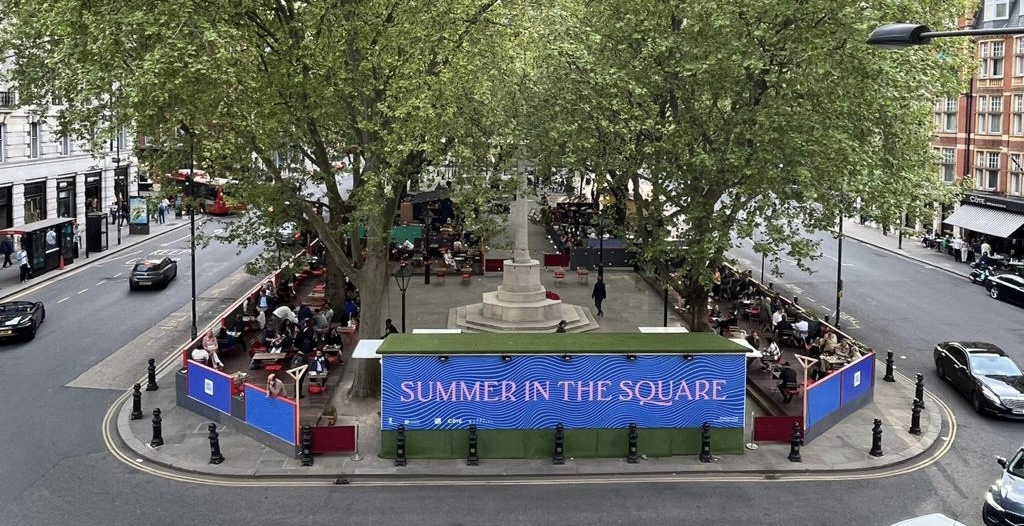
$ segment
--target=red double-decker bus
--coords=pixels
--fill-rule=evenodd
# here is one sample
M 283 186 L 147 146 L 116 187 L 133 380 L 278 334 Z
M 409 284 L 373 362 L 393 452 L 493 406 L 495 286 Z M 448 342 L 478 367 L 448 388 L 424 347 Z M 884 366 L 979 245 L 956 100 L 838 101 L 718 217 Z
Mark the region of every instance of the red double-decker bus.
M 227 215 L 244 211 L 247 206 L 231 195 L 230 187 L 237 182 L 229 179 L 210 177 L 202 170 L 195 170 L 193 184 L 195 198 L 200 201 L 203 210 L 209 215 Z M 180 169 L 175 175 L 183 195 L 188 195 L 188 183 L 191 171 L 187 169 Z

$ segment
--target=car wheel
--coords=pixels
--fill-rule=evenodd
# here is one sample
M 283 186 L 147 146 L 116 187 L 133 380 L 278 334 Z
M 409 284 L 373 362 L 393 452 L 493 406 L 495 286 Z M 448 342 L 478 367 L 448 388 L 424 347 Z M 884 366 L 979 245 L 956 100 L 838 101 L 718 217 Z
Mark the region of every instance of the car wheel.
M 998 299 L 999 294 L 998 289 L 998 288 L 994 286 L 989 289 L 989 296 L 993 299 Z
M 974 411 L 980 414 L 983 414 L 982 402 L 980 393 L 977 390 L 972 393 L 971 400 L 972 407 Z
M 28 337 L 29 340 L 33 340 L 36 336 L 36 335 L 38 328 L 38 327 L 34 320 L 31 325 L 30 330 Z
M 44 307 L 42 310 L 41 308 L 41 322 L 45 321 L 46 317 L 46 312 Z
M 131 283 L 129 283 L 130 292 L 131 291 L 135 291 L 137 290 L 137 286 L 135 284 Z
M 944 366 L 940 360 L 936 360 L 935 363 L 937 376 L 942 380 L 946 380 L 946 376 Z

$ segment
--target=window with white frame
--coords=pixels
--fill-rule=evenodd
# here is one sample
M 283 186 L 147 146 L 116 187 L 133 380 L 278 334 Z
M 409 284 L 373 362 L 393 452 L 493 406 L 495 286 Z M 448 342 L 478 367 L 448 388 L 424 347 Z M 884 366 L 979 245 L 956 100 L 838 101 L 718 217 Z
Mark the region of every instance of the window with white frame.
M 997 135 L 1002 133 L 1002 95 L 988 96 L 982 95 L 978 97 L 978 121 L 976 130 L 978 134 L 993 134 Z
M 1013 76 L 1018 77 L 1024 77 L 1024 38 L 1020 37 L 1014 39 L 1014 67 Z M 1022 2 L 1022 8 L 1024 8 L 1024 2 Z
M 7 153 L 7 129 L 6 124 L 0 123 L 0 162 L 5 162 L 7 159 L 6 151 Z
M 126 136 L 124 127 L 119 127 L 117 132 L 116 139 L 116 147 L 118 152 L 122 151 L 126 149 Z
M 957 98 L 941 98 L 936 100 L 934 118 L 936 127 L 939 132 L 954 133 L 957 131 Z
M 66 135 L 61 135 L 61 155 L 66 156 L 70 155 L 72 152 L 72 141 L 70 137 Z
M 1024 182 L 1024 155 L 1018 153 L 1010 155 L 1009 174 L 1009 193 L 1015 195 L 1021 195 L 1022 187 L 1022 182 Z
M 984 18 L 986 21 L 993 20 L 1004 20 L 1009 18 L 1009 0 L 985 0 Z
M 1003 74 L 1005 43 L 1001 40 L 997 41 L 989 41 L 979 42 L 979 68 L 978 75 L 980 79 L 991 78 L 1001 78 Z
M 1000 152 L 980 151 L 977 153 L 975 170 L 976 178 L 976 188 L 984 190 L 995 190 L 997 187 L 1000 168 Z
M 38 122 L 34 122 L 29 124 L 29 136 L 30 140 L 29 151 L 29 157 L 33 159 L 39 158 L 40 154 L 40 126 Z
M 942 181 L 951 185 L 955 180 L 955 149 L 951 148 L 940 148 L 939 152 L 941 156 L 941 162 L 940 166 Z
M 1024 135 L 1024 95 L 1020 94 L 1013 95 L 1011 133 L 1016 136 L 1020 136 Z

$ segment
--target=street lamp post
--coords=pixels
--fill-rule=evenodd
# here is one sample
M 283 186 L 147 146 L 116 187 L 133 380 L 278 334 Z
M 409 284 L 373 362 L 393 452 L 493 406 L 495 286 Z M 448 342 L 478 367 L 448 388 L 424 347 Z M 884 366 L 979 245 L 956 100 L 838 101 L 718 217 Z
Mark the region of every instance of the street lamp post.
M 403 263 L 397 271 L 392 274 L 401 293 L 401 327 L 402 333 L 406 333 L 406 294 L 412 274 L 407 265 Z
M 945 31 L 931 31 L 926 25 L 905 23 L 895 23 L 880 26 L 873 31 L 867 40 L 868 44 L 881 48 L 892 49 L 900 49 L 913 46 L 930 44 L 931 39 L 936 38 L 971 36 L 1000 36 L 1024 34 L 1024 27 L 1015 27 Z
M 843 293 L 842 266 L 843 236 L 843 215 L 840 211 L 838 222 L 838 230 L 837 269 L 837 280 L 836 303 L 834 326 L 840 329 L 840 305 Z
M 191 339 L 195 340 L 197 337 L 197 316 L 196 293 L 196 258 L 195 227 L 194 192 L 194 137 L 189 130 L 190 144 L 190 149 L 189 182 L 188 186 L 189 200 L 190 244 L 191 280 Z

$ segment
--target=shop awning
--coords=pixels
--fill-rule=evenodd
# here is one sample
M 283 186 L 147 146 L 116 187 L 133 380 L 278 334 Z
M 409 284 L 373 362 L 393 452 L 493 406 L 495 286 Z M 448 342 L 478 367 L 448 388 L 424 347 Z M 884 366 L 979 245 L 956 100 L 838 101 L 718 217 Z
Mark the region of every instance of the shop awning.
M 1008 237 L 1024 224 L 1024 214 L 971 205 L 963 204 L 951 215 L 945 219 L 945 223 L 1001 238 Z

